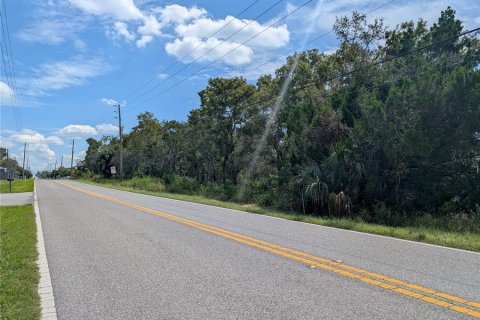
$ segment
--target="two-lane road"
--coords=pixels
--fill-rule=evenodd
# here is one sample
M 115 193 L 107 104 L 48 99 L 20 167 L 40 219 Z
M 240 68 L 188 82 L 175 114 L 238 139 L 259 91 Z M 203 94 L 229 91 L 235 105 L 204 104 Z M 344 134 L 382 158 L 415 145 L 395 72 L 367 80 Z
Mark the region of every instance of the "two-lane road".
M 480 319 L 480 254 L 295 222 L 219 208 L 114 190 L 68 181 L 37 181 L 36 187 L 56 305 L 59 319 L 403 319 Z

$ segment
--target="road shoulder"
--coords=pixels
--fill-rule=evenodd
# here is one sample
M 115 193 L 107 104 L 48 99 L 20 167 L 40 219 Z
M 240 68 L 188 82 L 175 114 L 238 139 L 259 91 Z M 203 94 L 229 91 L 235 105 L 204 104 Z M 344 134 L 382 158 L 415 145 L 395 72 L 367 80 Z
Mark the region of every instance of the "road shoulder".
M 49 270 L 44 241 L 43 232 L 37 198 L 36 190 L 34 187 L 33 197 L 34 199 L 33 204 L 36 218 L 37 232 L 37 245 L 38 257 L 37 264 L 40 276 L 40 279 L 38 287 L 38 293 L 40 298 L 41 310 L 41 320 L 56 320 L 57 316 L 50 274 Z

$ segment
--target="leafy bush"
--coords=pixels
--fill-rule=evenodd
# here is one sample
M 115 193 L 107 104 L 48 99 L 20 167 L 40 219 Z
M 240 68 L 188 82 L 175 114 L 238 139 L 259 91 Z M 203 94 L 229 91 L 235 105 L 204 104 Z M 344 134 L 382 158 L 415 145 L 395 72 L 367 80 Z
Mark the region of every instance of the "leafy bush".
M 233 185 L 227 184 L 221 184 L 209 182 L 200 185 L 199 194 L 208 198 L 223 201 L 227 201 L 231 200 L 235 197 L 236 189 Z
M 399 212 L 394 212 L 383 202 L 378 202 L 375 206 L 373 212 L 372 222 L 375 222 L 381 224 L 393 226 L 405 226 L 407 219 L 405 215 Z
M 142 177 L 136 176 L 128 180 L 124 180 L 121 184 L 123 186 L 130 187 L 134 189 L 149 191 L 165 191 L 165 187 L 163 183 L 159 178 L 149 177 Z
M 275 204 L 279 204 L 278 184 L 276 176 L 271 175 L 269 176 L 263 177 L 257 180 L 250 180 L 246 183 L 246 187 L 244 187 L 244 191 L 241 196 L 242 198 L 235 199 L 240 202 L 253 203 L 263 207 L 270 207 Z
M 195 178 L 183 176 L 173 175 L 165 176 L 163 180 L 165 184 L 165 191 L 173 193 L 183 194 L 187 194 L 191 195 L 198 191 L 200 185 Z

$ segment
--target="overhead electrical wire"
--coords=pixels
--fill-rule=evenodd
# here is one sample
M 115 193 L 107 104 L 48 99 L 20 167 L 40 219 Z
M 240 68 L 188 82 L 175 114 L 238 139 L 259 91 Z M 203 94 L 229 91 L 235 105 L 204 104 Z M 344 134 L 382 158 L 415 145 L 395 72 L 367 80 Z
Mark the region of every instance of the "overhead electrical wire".
M 165 69 L 161 72 L 166 72 L 176 65 L 177 63 L 181 61 L 199 48 L 214 36 L 224 29 L 234 21 L 239 19 L 240 16 L 247 11 L 257 3 L 261 0 L 257 0 L 253 2 L 230 20 L 224 24 L 212 34 L 203 42 L 202 42 L 193 48 L 185 54 L 182 57 L 178 58 Z M 124 100 L 130 97 L 143 88 L 159 77 L 154 76 L 142 85 L 128 94 L 124 99 Z
M 149 90 L 145 92 L 139 97 L 129 102 L 130 103 L 152 91 L 160 85 L 165 82 L 172 77 L 182 71 L 195 62 L 208 53 L 208 52 L 203 55 L 182 68 L 182 69 L 171 75 Z M 305 44 L 295 49 L 296 50 L 300 49 L 305 46 L 324 37 L 333 32 L 332 30 L 311 40 Z M 397 0 L 391 0 L 383 4 L 366 13 L 366 15 L 370 14 L 392 3 Z M 176 60 L 174 64 L 178 63 L 196 49 L 201 46 L 201 44 L 196 47 L 180 58 Z M 230 22 L 235 21 L 232 18 L 228 23 L 224 25 L 209 37 L 207 40 L 214 36 L 220 31 L 226 27 Z M 225 56 L 238 48 L 238 47 L 228 52 L 223 56 L 207 65 L 208 66 L 216 62 Z M 238 15 L 240 15 L 254 5 L 257 1 L 251 4 Z M 284 17 L 278 21 L 277 21 L 270 26 L 265 29 L 267 29 L 271 27 L 287 17 Z M 251 40 L 266 30 L 262 30 L 259 34 L 254 35 L 252 38 L 247 40 L 246 42 Z M 270 62 L 274 60 L 271 60 L 256 67 L 257 69 Z M 238 33 L 241 29 L 240 29 L 223 41 L 223 42 L 229 38 Z M 270 10 L 280 2 L 279 1 L 265 11 Z M 139 107 L 138 105 L 134 107 L 127 110 L 128 112 Z M 309 1 L 300 7 L 295 10 L 296 11 L 303 7 L 311 1 Z M 265 14 L 264 10 L 257 18 Z M 166 68 L 166 71 L 173 66 L 173 64 Z M 155 77 L 151 79 L 150 78 L 149 82 L 157 78 Z M 197 70 L 195 73 L 200 72 L 203 68 L 201 70 Z M 140 106 L 147 102 L 143 101 Z M 186 80 L 187 79 L 183 79 L 180 83 Z M 295 13 L 292 12 L 286 16 Z M 254 18 L 251 22 L 256 20 Z M 178 82 L 175 86 L 179 84 Z M 146 101 L 149 102 L 150 100 Z
M 320 39 L 332 33 L 333 31 L 334 30 L 330 30 L 330 31 L 320 35 L 311 40 L 304 44 L 294 49 L 293 51 L 304 48 L 307 45 L 319 40 Z M 374 12 L 379 10 L 384 7 L 396 1 L 397 0 L 391 0 L 387 2 L 380 5 L 380 6 L 376 7 L 365 14 L 366 15 L 368 15 Z M 258 66 L 253 69 L 256 70 L 267 64 L 276 60 L 276 58 L 267 61 Z M 220 57 L 220 59 L 218 59 L 212 63 L 210 63 L 207 67 L 212 64 L 224 57 Z M 178 83 L 179 84 L 186 80 L 185 78 Z M 204 68 L 201 69 L 196 71 L 196 73 L 204 69 Z M 144 102 L 146 101 L 142 102 L 140 106 L 147 102 Z M 138 107 L 133 107 L 135 108 L 129 109 L 132 110 Z M 226 55 L 230 52 L 228 52 L 224 55 Z M 169 90 L 165 90 L 163 93 Z M 147 100 L 148 103 L 151 100 Z M 302 7 L 306 5 L 305 3 Z M 275 24 L 279 22 L 278 20 Z M 233 52 L 236 48 L 232 50 Z M 173 86 L 174 88 L 177 84 Z M 301 8 L 296 8 L 299 9 Z M 191 76 L 187 77 L 188 78 Z M 152 100 L 154 99 L 153 97 Z
M 409 78 L 415 78 L 418 74 L 419 71 L 417 66 L 413 66 L 408 68 L 407 72 L 403 72 L 403 74 L 396 75 L 396 76 L 384 81 L 371 86 L 366 87 L 363 83 L 358 83 L 353 86 L 348 87 L 349 92 L 354 92 L 356 93 L 362 89 L 372 91 L 370 90 L 375 89 L 389 83 L 393 83 L 396 81 L 403 80 Z M 468 58 L 461 61 L 458 61 L 450 64 L 441 66 L 440 62 L 435 66 L 440 66 L 442 72 L 447 70 L 447 68 L 464 64 L 466 64 L 478 58 L 479 57 L 472 57 Z
M 333 29 L 320 35 L 299 46 L 292 50 L 290 51 L 295 52 L 300 49 L 300 50 L 304 48 L 308 45 L 317 41 L 329 35 L 335 31 Z M 397 0 L 391 0 L 365 13 L 365 16 L 367 16 L 374 12 L 379 10 L 391 4 Z M 253 68 L 255 70 L 257 70 L 266 65 L 277 60 L 277 56 L 276 58 L 271 59 Z
M 212 34 L 203 42 L 198 45 L 181 57 L 177 59 L 164 70 L 163 73 L 170 69 L 183 59 L 190 55 L 192 53 L 199 48 L 210 39 L 224 29 L 230 24 L 234 21 L 239 19 L 242 14 L 243 14 L 260 1 L 261 0 L 255 0 L 249 5 L 234 17 L 226 23 L 224 24 Z M 132 96 L 137 92 L 144 88 L 158 78 L 156 75 L 142 85 L 131 92 L 122 100 L 124 100 Z M 276 2 L 273 6 L 271 6 L 265 10 L 259 15 L 255 18 L 261 17 L 276 6 L 284 0 L 281 0 Z M 101 122 L 106 119 L 110 111 L 107 110 L 96 123 L 97 126 Z M 150 92 L 160 85 L 164 82 L 170 78 L 166 78 L 158 84 L 152 88 L 142 94 L 142 96 Z M 233 34 L 228 37 L 228 38 L 221 42 L 222 43 L 233 36 Z M 187 67 L 193 63 L 193 61 L 187 65 Z M 236 35 L 241 29 L 235 32 Z M 254 20 L 250 21 L 247 25 L 254 21 Z M 205 54 L 201 56 L 202 58 Z M 184 67 L 182 70 L 186 69 Z M 241 28 L 245 28 L 245 26 Z M 138 97 L 134 99 L 138 99 Z
M 2 62 L 2 63 L 5 73 L 6 80 L 6 84 L 9 88 L 9 97 L 11 101 L 11 106 L 14 114 L 14 118 L 16 127 L 19 134 L 21 133 L 20 121 L 17 112 L 16 103 L 15 98 L 13 93 L 14 91 L 11 79 L 9 72 L 9 65 L 5 60 L 5 55 L 4 51 L 6 51 L 6 47 L 4 50 L 4 47 L 3 42 L 0 42 L 0 51 Z
M 338 75 L 321 80 L 322 84 L 326 84 L 327 83 L 347 76 L 352 74 L 370 69 L 372 67 L 386 63 L 404 57 L 408 55 L 428 49 L 436 46 L 459 38 L 466 35 L 480 31 L 480 27 L 474 29 L 463 32 L 457 35 L 446 38 L 429 44 L 421 47 L 412 49 L 403 53 L 386 58 L 369 64 L 363 67 L 357 68 L 347 72 L 342 73 Z M 245 105 L 245 107 L 253 106 L 277 100 L 280 97 L 273 97 L 265 99 L 249 104 Z M 319 85 L 319 81 L 315 81 L 299 87 L 297 90 L 300 90 L 317 85 Z
M 4 38 L 5 45 L 7 48 L 5 49 L 9 51 L 8 52 L 7 54 L 9 58 L 9 60 L 8 58 L 11 75 L 12 76 L 13 74 L 13 80 L 11 80 L 13 85 L 14 95 L 16 101 L 16 105 L 17 113 L 19 120 L 20 124 L 20 128 L 23 129 L 23 121 L 20 110 L 18 100 L 18 88 L 16 80 L 16 75 L 15 66 L 13 62 L 13 56 L 11 46 L 10 36 L 8 22 L 7 14 L 6 9 L 5 2 L 6 1 L 2 0 L 4 16 L 3 15 L 2 18 L 4 17 L 5 19 L 6 32 L 8 41 L 8 47 L 6 42 L 5 37 L 3 25 L 3 20 L 2 23 L 2 34 Z
M 164 90 L 150 98 L 142 102 L 135 107 L 128 110 L 130 111 L 139 107 L 155 99 L 159 96 L 169 91 L 175 87 L 182 83 L 188 79 L 192 76 L 203 70 L 217 62 L 232 52 L 236 50 L 250 41 L 254 39 L 288 17 L 304 7 L 308 4 L 314 0 L 308 0 L 300 6 L 293 10 L 276 21 L 263 29 L 259 32 L 254 35 L 227 52 L 213 61 L 209 63 L 185 77 L 180 80 L 173 85 Z
M 417 76 L 418 72 L 418 67 L 409 67 L 409 71 L 390 79 L 366 88 L 363 83 L 358 83 L 352 87 L 348 87 L 349 90 L 354 89 L 353 92 L 357 92 L 362 89 L 371 90 L 382 86 L 388 83 L 392 83 L 396 81 L 402 80 L 406 78 L 413 78 Z M 442 67 L 445 71 L 447 68 L 468 63 L 469 63 L 475 60 L 480 60 L 480 57 L 472 57 L 465 59 L 461 61 L 455 62 Z M 247 107 L 258 106 L 267 102 L 273 101 L 278 97 L 270 97 L 272 98 L 262 99 L 261 101 L 244 105 L 243 107 Z M 303 87 L 298 90 L 304 89 Z M 178 105 L 181 105 L 181 101 Z
M 11 46 L 8 23 L 7 14 L 5 5 L 5 1 L 2 1 L 3 14 L 0 12 L 1 27 L 2 31 L 2 41 L 0 41 L 0 52 L 2 56 L 2 60 L 4 67 L 6 80 L 11 92 L 9 92 L 16 125 L 18 133 L 21 134 L 23 130 L 23 120 L 22 118 L 18 100 L 18 89 L 16 79 L 16 75 Z
M 166 82 L 198 61 L 227 41 L 236 35 L 241 31 L 254 22 L 255 22 L 260 18 L 266 14 L 285 0 L 279 0 L 269 7 L 262 12 L 242 27 L 221 41 L 213 47 L 178 70 L 164 79 L 154 86 L 129 102 L 135 101 L 149 93 L 160 86 L 162 84 Z M 247 41 L 245 43 L 249 41 L 260 34 L 265 30 L 258 33 Z M 230 51 L 227 54 L 239 48 L 243 43 Z M 207 64 L 210 65 L 219 60 L 219 58 L 212 63 Z M 314 1 L 311 0 L 307 2 Z M 269 29 L 271 27 L 265 29 Z M 201 43 L 207 43 L 206 42 Z
M 478 32 L 480 28 L 476 28 L 457 35 L 449 37 L 433 43 L 393 56 L 381 60 L 353 70 L 322 80 L 323 83 L 327 83 L 331 81 L 345 77 L 354 73 L 367 70 L 377 65 L 383 64 L 402 57 L 421 51 L 428 49 L 446 42 L 451 41 L 463 36 L 473 33 Z M 160 95 L 170 90 L 195 74 L 204 69 L 238 48 L 236 47 L 214 61 L 196 71 L 165 90 L 136 106 L 128 110 L 129 111 L 137 108 L 146 103 L 151 101 Z M 293 14 L 295 12 L 292 12 L 278 20 L 240 45 L 240 46 L 246 43 L 284 19 L 289 15 Z M 271 98 L 262 100 L 246 106 L 256 105 L 277 99 L 277 97 L 273 97 Z M 396 0 L 392 0 L 366 13 L 369 14 L 395 1 Z M 312 43 L 334 31 L 331 31 L 313 39 L 306 44 Z M 297 88 L 299 90 L 316 85 L 318 85 L 318 81 Z M 309 1 L 297 8 L 297 10 L 309 3 Z

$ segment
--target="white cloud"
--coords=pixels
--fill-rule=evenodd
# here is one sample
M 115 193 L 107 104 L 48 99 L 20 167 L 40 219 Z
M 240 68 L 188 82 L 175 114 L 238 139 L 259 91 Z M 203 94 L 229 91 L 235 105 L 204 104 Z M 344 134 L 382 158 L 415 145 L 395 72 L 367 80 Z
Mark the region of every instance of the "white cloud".
M 174 5 L 169 5 L 163 8 L 157 8 L 151 11 L 158 14 L 161 21 L 165 25 L 172 23 L 178 24 L 179 23 L 183 23 L 192 20 L 200 18 L 206 15 L 208 13 L 205 9 L 194 6 L 190 8 L 190 9 L 177 4 L 172 4 Z
M 180 58 L 191 52 L 193 52 L 185 58 L 185 62 L 196 60 L 203 61 L 213 61 L 219 59 L 229 65 L 239 65 L 251 63 L 254 55 L 259 55 L 264 52 L 283 47 L 289 43 L 290 35 L 286 24 L 276 26 L 266 29 L 269 24 L 262 24 L 256 21 L 244 19 L 240 20 L 228 15 L 223 19 L 215 20 L 208 17 L 204 17 L 185 23 L 178 24 L 175 28 L 177 38 L 165 45 L 166 52 L 171 55 Z M 215 33 L 215 36 L 207 40 L 204 38 Z
M 446 0 L 437 0 L 428 2 L 418 1 L 414 1 L 394 3 L 374 13 L 375 16 L 385 18 L 385 22 L 391 29 L 402 22 L 411 20 L 416 21 L 420 18 L 427 21 L 429 25 L 433 25 L 438 19 L 442 11 L 446 9 L 449 5 L 457 11 L 456 15 L 457 19 L 464 21 L 464 25 L 467 29 L 477 25 L 475 24 L 474 19 L 478 14 L 472 16 L 472 13 L 476 13 L 480 12 L 480 2 L 476 1 L 461 0 L 453 2 Z
M 15 130 L 8 128 L 2 128 L 4 127 L 0 128 L 0 132 L 4 134 L 12 134 L 16 132 Z
M 87 49 L 87 44 L 83 41 L 79 39 L 75 39 L 74 42 L 74 47 L 80 51 L 85 51 L 86 47 Z
M 158 75 L 157 73 L 157 78 L 161 80 L 166 79 L 169 75 L 165 73 L 159 73 Z
M 54 160 L 55 158 L 55 152 L 45 143 L 38 143 L 34 144 L 30 144 L 29 147 L 29 152 L 33 152 L 36 159 L 41 158 L 39 159 Z
M 60 135 L 69 136 L 90 136 L 95 135 L 97 134 L 97 130 L 93 127 L 89 125 L 69 124 L 71 125 L 66 126 L 63 128 L 57 131 L 56 134 Z
M 75 48 L 80 50 L 84 50 L 84 46 L 80 45 L 78 34 L 85 30 L 89 23 L 89 18 L 84 15 L 80 15 L 71 8 L 64 0 L 36 1 L 37 8 L 29 18 L 25 20 L 26 24 L 16 35 L 19 39 L 29 43 L 38 43 L 52 45 L 59 45 L 67 42 L 72 43 Z
M 1 105 L 10 105 L 12 102 L 13 95 L 14 93 L 12 89 L 5 83 L 1 81 L 0 82 L 0 97 Z
M 9 136 L 9 140 L 15 143 L 22 143 L 27 142 L 27 144 L 45 143 L 49 143 L 57 145 L 62 145 L 65 143 L 58 137 L 53 135 L 51 136 L 46 136 L 34 130 L 28 129 L 24 129 L 19 133 L 15 133 Z
M 19 133 L 15 133 L 8 130 L 2 130 L 2 133 L 11 133 L 7 136 L 0 136 L 0 146 L 18 150 L 17 160 L 23 158 L 23 151 L 24 143 L 27 143 L 28 164 L 33 171 L 44 169 L 45 161 L 50 161 L 55 160 L 56 152 L 52 150 L 51 145 L 59 146 L 64 144 L 63 140 L 54 135 L 47 136 L 31 129 L 24 129 Z
M 97 129 L 99 133 L 110 133 L 117 132 L 119 131 L 119 127 L 112 124 L 107 123 L 103 123 L 98 125 L 97 124 L 96 129 Z
M 74 163 L 74 167 L 77 161 L 81 161 L 85 159 L 86 154 L 86 150 L 80 150 L 79 152 L 75 152 L 73 156 Z M 63 166 L 67 168 L 70 168 L 71 161 L 72 157 L 71 153 L 66 153 L 62 155 L 63 157 Z
M 28 26 L 18 33 L 18 37 L 25 42 L 34 43 L 41 43 L 53 45 L 58 45 L 72 38 L 76 32 L 83 30 L 85 26 L 76 19 L 73 20 L 61 18 L 41 17 L 36 19 Z
M 74 159 L 77 160 L 83 160 L 85 158 L 86 154 L 86 150 L 82 150 L 80 151 L 75 155 L 74 153 Z
M 188 79 L 194 81 L 204 81 L 210 79 L 208 78 L 212 78 L 212 75 L 211 75 L 207 73 L 202 73 L 200 74 L 196 74 L 189 77 Z
M 289 41 L 290 35 L 286 24 L 274 26 L 264 31 L 268 24 L 262 24 L 256 21 L 248 20 L 238 20 L 231 16 L 216 20 L 208 16 L 207 10 L 194 6 L 188 7 L 177 4 L 173 4 L 162 7 L 150 7 L 142 11 L 132 0 L 69 0 L 71 4 L 90 14 L 107 17 L 116 20 L 106 33 L 114 40 L 123 39 L 129 42 L 134 40 L 137 47 L 144 47 L 159 37 L 166 38 L 174 38 L 165 47 L 168 54 L 177 57 L 183 56 L 195 47 L 199 47 L 189 61 L 198 58 L 205 54 L 199 61 L 212 61 L 225 55 L 221 60 L 226 64 L 239 65 L 251 62 L 254 54 L 263 51 L 284 47 Z M 214 33 L 228 22 L 228 25 L 212 38 L 206 41 L 205 37 Z M 238 45 L 259 34 L 245 45 Z M 229 36 L 238 31 L 233 38 L 226 40 Z M 231 49 L 235 51 L 227 54 Z M 213 49 L 217 44 L 218 48 Z
M 174 42 L 166 44 L 165 48 L 168 54 L 178 57 L 182 57 L 194 49 L 198 47 L 198 49 L 194 50 L 189 57 L 186 58 L 186 61 L 191 61 L 196 58 L 200 61 L 213 61 L 220 58 L 226 63 L 232 65 L 239 65 L 248 63 L 252 61 L 253 55 L 254 53 L 251 47 L 250 47 L 233 42 L 223 42 L 217 38 L 212 38 L 205 42 L 197 38 L 187 37 L 180 39 L 176 39 Z M 229 54 L 224 55 L 233 49 L 236 49 Z
M 135 23 L 142 22 L 143 24 L 136 29 L 140 37 L 135 43 L 138 47 L 142 47 L 153 40 L 153 36 L 163 36 L 161 30 L 165 25 L 152 14 L 147 14 L 141 11 L 135 4 L 133 0 L 104 0 L 100 1 L 96 0 L 69 0 L 71 4 L 87 13 L 117 20 L 107 32 L 114 40 L 123 38 L 130 42 L 134 40 L 138 37 L 130 31 L 126 22 L 132 21 Z
M 100 0 L 102 1 L 94 0 L 68 0 L 72 5 L 76 6 L 84 11 L 94 15 L 109 16 L 122 20 L 138 20 L 143 18 L 143 14 L 136 6 L 133 0 Z
M 136 42 L 137 47 L 143 47 L 147 44 L 153 41 L 154 37 L 165 37 L 163 30 L 169 27 L 190 21 L 204 16 L 208 12 L 204 9 L 202 9 L 195 6 L 188 8 L 177 4 L 174 4 L 163 7 L 157 7 L 152 9 L 150 14 L 144 14 L 143 19 L 142 17 L 143 24 L 136 29 L 140 37 Z
M 153 37 L 149 35 L 143 35 L 140 39 L 136 41 L 136 42 L 137 47 L 144 47 L 145 45 L 153 40 Z
M 119 39 L 123 38 L 128 41 L 132 41 L 135 39 L 135 35 L 128 30 L 128 25 L 124 22 L 119 21 L 115 22 L 112 28 L 108 34 L 114 39 Z
M 117 105 L 120 103 L 115 100 L 110 98 L 107 98 L 103 97 L 102 99 L 101 97 L 101 102 L 105 104 L 110 105 L 112 106 Z
M 99 59 L 86 59 L 74 58 L 76 59 L 55 62 L 41 65 L 39 69 L 35 70 L 36 75 L 30 78 L 19 79 L 19 83 L 26 88 L 26 92 L 30 95 L 38 96 L 45 95 L 49 92 L 59 90 L 73 86 L 80 86 L 86 84 L 89 78 L 92 78 L 104 74 L 111 70 L 110 66 L 105 62 Z
M 456 17 L 465 22 L 466 28 L 473 26 L 478 15 L 472 14 L 480 11 L 480 2 L 476 1 L 462 0 L 457 0 L 452 6 L 452 1 L 444 0 L 433 0 L 429 1 L 397 1 L 387 5 L 367 15 L 367 20 L 372 21 L 373 19 L 383 17 L 386 25 L 390 28 L 395 28 L 395 26 L 403 22 L 412 20 L 416 22 L 420 18 L 426 20 L 430 25 L 436 22 L 442 10 L 445 10 L 449 6 L 453 7 L 457 12 Z M 287 22 L 291 29 L 298 34 L 304 35 L 309 26 L 313 24 L 312 33 L 312 37 L 317 36 L 316 32 L 324 33 L 331 30 L 336 18 L 342 16 L 350 16 L 353 10 L 367 13 L 382 5 L 381 3 L 358 0 L 325 0 L 315 7 L 308 6 L 301 9 L 287 18 Z M 288 2 L 286 9 L 287 12 L 291 12 L 298 7 Z
M 11 148 L 16 145 L 15 144 L 15 143 L 8 138 L 6 137 L 0 136 L 0 146 L 6 148 Z
M 258 34 L 256 37 L 248 42 L 248 46 L 259 48 L 277 48 L 285 46 L 289 41 L 289 32 L 286 25 L 274 26 L 260 34 L 269 24 L 263 25 L 255 21 L 245 19 L 240 20 L 228 15 L 225 19 L 215 20 L 208 18 L 204 18 L 196 20 L 189 24 L 180 24 L 174 29 L 180 37 L 193 37 L 201 39 L 214 33 L 221 28 L 226 25 L 221 31 L 215 34 L 215 38 L 222 40 L 229 38 L 233 34 L 237 32 L 229 41 L 241 43 L 246 41 Z
M 153 35 L 157 36 L 161 36 L 162 34 L 161 30 L 164 25 L 164 24 L 159 22 L 156 17 L 152 15 L 149 15 L 144 17 L 144 24 L 137 29 L 138 32 L 142 35 L 148 35 L 152 36 Z
M 263 75 L 270 75 L 274 76 L 276 70 L 284 64 L 287 58 L 286 56 L 279 56 L 274 59 L 272 59 L 268 55 L 255 57 L 255 64 L 249 64 L 244 66 L 228 69 L 227 68 L 222 76 L 229 77 L 243 77 L 247 80 L 256 82 L 259 77 Z

